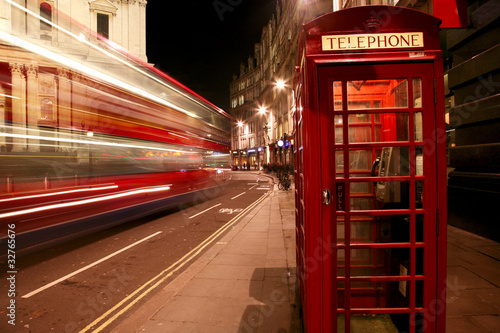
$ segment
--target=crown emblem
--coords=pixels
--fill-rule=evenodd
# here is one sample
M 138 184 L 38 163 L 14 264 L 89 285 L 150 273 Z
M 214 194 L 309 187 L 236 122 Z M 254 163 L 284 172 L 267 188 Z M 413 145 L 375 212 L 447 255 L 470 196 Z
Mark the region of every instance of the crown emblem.
M 373 16 L 371 17 L 365 21 L 363 23 L 364 26 L 366 31 L 375 31 L 379 30 L 382 24 L 380 20 L 375 19 Z

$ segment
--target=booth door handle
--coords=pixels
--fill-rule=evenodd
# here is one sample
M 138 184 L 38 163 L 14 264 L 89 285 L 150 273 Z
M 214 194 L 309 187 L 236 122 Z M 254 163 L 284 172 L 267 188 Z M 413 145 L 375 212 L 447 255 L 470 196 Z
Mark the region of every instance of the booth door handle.
M 324 189 L 322 193 L 323 200 L 323 204 L 325 205 L 329 205 L 331 202 L 331 195 L 329 190 L 328 189 Z

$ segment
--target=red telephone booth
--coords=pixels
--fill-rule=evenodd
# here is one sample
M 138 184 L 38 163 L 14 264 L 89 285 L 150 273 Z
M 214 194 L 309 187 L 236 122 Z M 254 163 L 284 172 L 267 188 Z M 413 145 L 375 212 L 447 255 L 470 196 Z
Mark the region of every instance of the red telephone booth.
M 439 20 L 424 13 L 405 8 L 385 6 L 367 6 L 347 9 L 325 15 L 304 25 L 299 48 L 299 65 L 294 87 L 296 94 L 295 141 L 296 218 L 297 264 L 301 309 L 306 332 L 445 332 L 446 224 L 446 175 L 443 68 L 439 37 Z

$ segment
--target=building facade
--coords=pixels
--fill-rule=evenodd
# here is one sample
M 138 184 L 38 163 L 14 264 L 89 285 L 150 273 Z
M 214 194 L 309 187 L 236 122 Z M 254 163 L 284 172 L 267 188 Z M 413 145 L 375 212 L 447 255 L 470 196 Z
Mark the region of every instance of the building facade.
M 233 165 L 240 167 L 260 168 L 271 165 L 293 165 L 293 116 L 294 112 L 293 79 L 297 62 L 298 37 L 302 24 L 316 17 L 332 10 L 332 1 L 281 0 L 277 2 L 276 13 L 263 28 L 260 41 L 255 44 L 254 53 L 246 62 L 241 64 L 239 74 L 234 76 L 230 86 L 230 113 L 233 117 L 232 131 Z
M 71 72 L 63 65 L 55 67 L 54 57 L 59 55 L 83 66 L 83 62 L 94 70 L 120 79 L 133 80 L 131 72 L 127 73 L 117 65 L 118 54 L 111 63 L 105 50 L 111 50 L 116 43 L 142 60 L 146 61 L 145 46 L 145 19 L 146 1 L 99 0 L 93 1 L 14 1 L 0 0 L 0 31 L 2 38 L 0 45 L 0 71 L 4 81 L 11 83 L 0 86 L 0 124 L 24 133 L 26 129 L 54 131 L 57 127 L 76 128 L 86 131 L 100 126 L 91 116 L 82 116 L 79 120 L 66 113 L 70 108 L 67 102 L 72 94 L 74 98 L 92 98 L 90 91 L 84 91 L 80 96 L 77 92 L 79 80 L 87 80 L 82 72 Z M 1 151 L 39 151 L 47 148 L 37 140 L 15 139 L 15 144 L 10 144 L 3 136 L 0 140 Z M 38 49 L 46 51 L 45 57 L 34 57 Z M 104 103 L 96 103 L 95 108 L 103 108 Z M 31 49 L 34 53 L 26 53 L 26 49 Z
M 452 136 L 449 152 L 451 171 L 449 175 L 448 192 L 448 201 L 449 223 L 458 227 L 495 240 L 500 242 L 500 226 L 493 221 L 498 220 L 496 206 L 500 199 L 500 2 L 493 0 L 488 1 L 468 1 L 468 17 L 467 28 L 445 31 L 446 47 L 449 57 L 447 63 L 448 69 L 446 77 L 448 81 L 449 119 L 449 130 Z
M 352 0 L 320 1 L 283 0 L 278 2 L 275 15 L 263 29 L 261 38 L 247 64 L 242 64 L 239 75 L 234 77 L 230 85 L 231 114 L 234 118 L 232 130 L 233 164 L 240 165 L 249 161 L 251 165 L 282 164 L 291 162 L 293 140 L 291 136 L 294 132 L 292 119 L 295 110 L 292 81 L 297 63 L 297 36 L 303 23 L 330 11 L 361 5 L 392 5 L 408 7 L 431 14 L 435 12 L 450 14 L 449 5 L 457 5 L 459 16 L 454 18 L 462 24 L 450 23 L 447 17 L 441 17 L 443 21 L 441 33 L 442 50 L 445 56 L 445 73 L 448 133 L 449 183 L 449 223 L 478 233 L 496 240 L 500 240 L 500 227 L 489 222 L 495 220 L 494 205 L 500 200 L 500 89 L 500 23 L 500 3 L 495 0 L 424 1 L 396 0 Z M 282 139 L 283 147 L 277 146 Z
M 271 165 L 288 165 L 292 169 L 293 159 L 293 115 L 295 111 L 293 88 L 293 79 L 297 63 L 298 35 L 303 24 L 319 16 L 338 9 L 364 5 L 383 5 L 394 4 L 394 0 L 341 0 L 331 1 L 277 0 L 276 13 L 263 28 L 260 41 L 255 44 L 254 53 L 248 60 L 240 65 L 239 75 L 234 75 L 230 87 L 230 113 L 233 117 L 232 132 L 232 152 L 233 164 L 239 168 L 245 167 L 258 168 Z M 428 13 L 431 9 L 429 1 L 399 1 L 398 5 L 409 6 Z
M 0 5 L 0 24 L 3 31 L 15 34 L 25 35 L 31 38 L 58 44 L 61 48 L 74 49 L 76 46 L 67 35 L 52 27 L 51 23 L 58 25 L 63 25 L 71 31 L 75 31 L 82 26 L 96 32 L 119 45 L 144 61 L 146 61 L 146 0 L 137 0 L 131 1 L 127 0 L 61 1 L 50 0 L 38 1 L 33 0 L 23 1 L 17 0 L 9 1 L 1 0 Z M 18 9 L 24 6 L 32 15 Z M 71 23 L 65 24 L 71 20 Z

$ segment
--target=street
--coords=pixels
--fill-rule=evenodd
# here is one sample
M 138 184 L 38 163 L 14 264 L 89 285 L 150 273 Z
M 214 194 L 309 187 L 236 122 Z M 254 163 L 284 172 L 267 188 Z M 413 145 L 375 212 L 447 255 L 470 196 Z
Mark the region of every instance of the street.
M 98 322 L 109 321 L 102 331 L 111 330 L 117 322 L 109 319 L 124 313 L 148 299 L 190 265 L 195 258 L 212 245 L 240 219 L 252 205 L 264 196 L 274 186 L 270 178 L 252 173 L 231 172 L 227 185 L 212 193 L 203 192 L 196 201 L 173 210 L 154 215 L 35 253 L 17 259 L 15 310 L 15 326 L 4 320 L 0 321 L 0 332 L 86 332 Z M 3 276 L 3 295 L 7 295 L 9 284 L 8 276 Z M 1 313 L 5 316 L 6 306 L 2 306 Z

